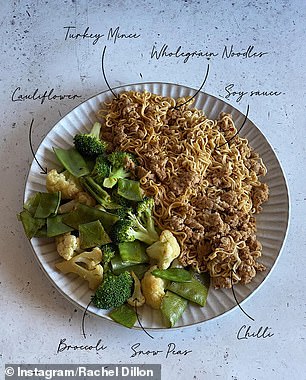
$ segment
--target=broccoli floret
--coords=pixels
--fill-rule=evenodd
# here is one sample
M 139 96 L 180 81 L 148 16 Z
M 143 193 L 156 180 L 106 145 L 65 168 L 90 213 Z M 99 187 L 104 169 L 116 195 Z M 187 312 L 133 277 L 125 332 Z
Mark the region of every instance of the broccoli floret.
M 133 211 L 132 207 L 128 207 L 122 206 L 121 207 L 115 210 L 114 210 L 113 214 L 114 213 L 122 220 L 128 219 L 129 213 L 132 213 Z
M 104 180 L 103 185 L 108 188 L 111 188 L 115 186 L 119 178 L 123 178 L 122 179 L 130 177 L 130 172 L 128 168 L 134 165 L 137 165 L 137 161 L 133 154 L 127 152 L 115 151 L 108 156 L 108 159 L 111 165 L 111 170 L 109 176 Z
M 89 133 L 76 134 L 74 137 L 74 145 L 81 155 L 85 157 L 89 157 L 93 158 L 98 156 L 104 154 L 107 148 L 107 143 L 100 139 L 100 135 L 101 125 L 100 123 L 96 122 Z
M 159 239 L 159 235 L 156 231 L 151 229 L 150 231 L 146 229 L 146 227 L 142 224 L 137 216 L 131 212 L 126 213 L 128 218 L 117 221 L 113 227 L 111 234 L 112 241 L 116 243 L 125 242 L 130 242 L 135 240 L 139 240 L 145 243 L 150 245 Z
M 124 197 L 119 194 L 118 195 L 118 191 L 117 187 L 111 190 L 111 196 L 115 203 L 119 204 L 121 206 L 126 208 L 133 207 L 134 203 L 133 201 L 129 200 L 128 199 Z
M 108 271 L 110 262 L 113 258 L 115 256 L 116 252 L 115 246 L 111 243 L 104 245 L 101 247 L 102 253 L 102 265 L 105 273 Z
M 94 166 L 90 175 L 101 187 L 103 184 L 104 179 L 109 176 L 110 172 L 110 165 L 107 159 L 104 155 L 100 155 L 96 158 Z
M 155 203 L 153 198 L 149 197 L 145 197 L 144 199 L 137 204 L 136 213 L 136 214 L 142 225 L 146 228 L 148 232 L 154 236 L 156 236 L 157 232 L 155 228 L 154 220 L 152 214 L 153 209 Z
M 122 242 L 130 241 L 134 241 L 135 239 L 133 234 L 132 225 L 131 221 L 127 219 L 121 219 L 116 222 L 113 226 L 110 235 L 112 242 L 118 244 Z
M 137 159 L 136 158 L 132 153 L 119 151 L 113 151 L 108 157 L 108 159 L 113 167 L 126 167 L 131 161 L 134 165 L 138 165 Z
M 133 279 L 131 275 L 128 271 L 126 271 L 117 276 L 108 271 L 102 283 L 97 289 L 92 299 L 93 304 L 97 307 L 101 309 L 109 309 L 121 306 L 131 297 L 133 289 Z

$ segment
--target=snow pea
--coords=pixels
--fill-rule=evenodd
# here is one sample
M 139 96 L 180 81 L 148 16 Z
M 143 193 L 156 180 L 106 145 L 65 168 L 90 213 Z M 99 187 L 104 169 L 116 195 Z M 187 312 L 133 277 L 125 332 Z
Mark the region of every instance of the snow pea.
M 191 273 L 184 269 L 180 268 L 169 268 L 164 270 L 158 269 L 154 269 L 152 272 L 153 275 L 160 278 L 172 281 L 179 282 L 189 282 L 193 279 Z
M 58 208 L 60 204 L 61 197 L 61 193 L 60 192 L 52 193 L 47 193 L 41 192 L 39 197 L 39 201 L 35 211 L 34 217 L 37 218 L 46 218 L 50 216 L 56 215 Z
M 143 198 L 143 194 L 142 190 L 140 186 L 140 182 L 132 180 L 119 178 L 118 183 L 118 188 L 117 193 L 121 196 L 129 200 L 134 201 L 141 201 Z
M 34 218 L 30 213 L 28 210 L 23 210 L 18 216 L 18 218 L 22 223 L 25 233 L 28 239 L 30 239 L 36 235 L 37 231 L 39 231 L 45 224 L 45 219 L 41 218 Z
M 149 264 L 130 264 L 132 263 L 122 261 L 120 255 L 116 255 L 111 261 L 111 267 L 112 271 L 115 275 L 119 275 L 121 273 L 125 271 L 129 271 L 129 272 L 133 271 L 138 278 L 141 279 L 145 273 L 149 268 Z
M 34 236 L 36 238 L 46 238 L 48 237 L 47 233 L 47 229 L 46 220 L 45 223 L 40 229 L 38 229 Z
M 124 304 L 112 310 L 109 314 L 110 318 L 122 325 L 129 328 L 132 328 L 136 322 L 137 318 L 137 316 L 135 310 L 127 304 Z
M 77 204 L 76 208 L 67 214 L 63 214 L 62 221 L 66 224 L 75 229 L 79 229 L 79 225 L 84 223 L 88 223 L 93 221 L 100 220 L 100 221 L 107 232 L 109 232 L 114 223 L 118 221 L 119 217 L 115 215 L 99 209 L 94 207 L 92 207 L 82 204 Z
M 94 179 L 89 176 L 85 176 L 79 179 L 79 180 L 82 186 L 92 197 L 96 199 L 97 202 L 105 208 L 108 209 L 116 209 L 120 208 L 120 205 L 116 204 L 111 198 L 111 197 L 99 184 L 94 181 Z
M 142 242 L 136 240 L 132 242 L 123 242 L 118 245 L 120 255 L 123 262 L 127 262 L 131 265 L 132 264 L 149 263 L 149 257 L 146 252 L 146 247 Z
M 83 249 L 91 248 L 107 244 L 111 242 L 111 240 L 106 232 L 103 227 L 100 221 L 96 220 L 88 223 L 84 223 L 79 225 L 79 229 L 80 247 Z
M 54 147 L 53 149 L 57 158 L 64 168 L 75 177 L 78 178 L 85 175 L 89 174 L 90 172 L 85 160 L 82 156 L 77 150 L 73 148 L 67 149 L 58 148 Z
M 208 294 L 209 286 L 192 277 L 191 281 L 187 283 L 171 282 L 167 289 L 180 296 L 201 306 L 205 306 Z
M 46 233 L 47 237 L 52 237 L 56 236 L 69 232 L 73 231 L 73 228 L 70 227 L 62 222 L 62 216 L 60 215 L 55 215 L 57 216 L 49 217 L 47 219 L 47 229 Z
M 180 319 L 186 308 L 188 303 L 188 300 L 168 290 L 163 298 L 161 305 L 161 311 L 164 322 L 167 327 L 173 327 L 178 320 Z
M 18 219 L 22 222 L 23 226 L 26 236 L 30 239 L 33 237 L 42 237 L 47 236 L 46 219 L 50 216 L 56 215 L 60 203 L 61 197 L 60 192 L 52 193 L 37 192 L 28 199 L 25 203 L 23 207 L 23 211 L 18 215 Z
M 37 192 L 26 201 L 23 207 L 23 208 L 29 212 L 32 216 L 34 216 L 38 205 L 40 200 L 40 192 Z

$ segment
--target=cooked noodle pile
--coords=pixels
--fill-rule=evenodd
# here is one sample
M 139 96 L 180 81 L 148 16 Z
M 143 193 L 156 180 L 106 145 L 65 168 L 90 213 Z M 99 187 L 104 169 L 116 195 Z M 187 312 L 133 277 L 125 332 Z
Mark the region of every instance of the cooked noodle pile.
M 190 265 L 200 272 L 209 272 L 214 288 L 231 287 L 232 283 L 249 283 L 257 272 L 266 268 L 256 260 L 261 256 L 262 248 L 256 237 L 256 223 L 254 215 L 261 211 L 261 204 L 268 199 L 268 187 L 260 181 L 259 177 L 266 174 L 266 169 L 260 158 L 249 145 L 247 140 L 238 136 L 233 120 L 229 114 L 221 114 L 218 120 L 209 120 L 201 110 L 192 108 L 185 98 L 176 99 L 160 96 L 147 92 L 131 92 L 122 93 L 103 108 L 99 113 L 106 123 L 101 136 L 110 143 L 110 149 L 127 151 L 136 154 L 140 165 L 135 172 L 135 176 L 140 179 L 142 187 L 148 196 L 153 196 L 155 200 L 154 218 L 160 229 L 169 229 L 176 235 L 181 247 L 180 261 L 185 266 Z

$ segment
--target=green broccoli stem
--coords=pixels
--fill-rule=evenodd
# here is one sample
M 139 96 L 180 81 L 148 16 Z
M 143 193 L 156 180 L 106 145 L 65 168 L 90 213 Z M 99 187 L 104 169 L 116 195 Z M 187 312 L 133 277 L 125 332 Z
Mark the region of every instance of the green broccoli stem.
M 133 228 L 135 232 L 135 238 L 149 245 L 153 244 L 153 243 L 159 239 L 159 236 L 155 230 L 156 229 L 148 231 L 140 222 L 136 216 L 130 213 L 128 214 L 129 218 L 132 222 L 133 224 Z
M 153 198 L 145 197 L 142 202 L 138 203 L 137 210 L 137 216 L 139 219 L 141 224 L 147 229 L 150 234 L 154 235 L 158 234 L 155 227 L 155 223 L 152 214 L 152 210 L 154 206 L 154 202 Z
M 141 221 L 150 234 L 155 235 L 157 235 L 157 231 L 156 230 L 154 221 L 152 215 L 150 211 L 144 211 L 143 214 L 143 216 L 139 216 L 140 221 Z
M 108 177 L 110 173 L 110 166 L 105 156 L 103 155 L 99 155 L 96 159 L 92 170 L 90 174 L 90 175 L 101 187 L 103 184 L 104 179 Z
M 100 138 L 101 124 L 99 122 L 95 122 L 91 130 L 90 135 L 91 135 L 99 139 Z

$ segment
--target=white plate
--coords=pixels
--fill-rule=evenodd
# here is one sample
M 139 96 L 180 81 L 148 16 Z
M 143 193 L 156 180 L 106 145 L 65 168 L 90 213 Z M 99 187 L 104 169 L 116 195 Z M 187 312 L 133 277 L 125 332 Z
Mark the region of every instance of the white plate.
M 268 202 L 264 204 L 263 211 L 257 218 L 258 238 L 263 246 L 263 254 L 261 261 L 267 268 L 265 272 L 260 272 L 250 284 L 235 286 L 235 294 L 240 304 L 250 297 L 261 286 L 273 269 L 279 257 L 287 232 L 289 217 L 289 200 L 286 182 L 281 167 L 273 150 L 264 136 L 248 118 L 240 134 L 248 139 L 252 147 L 259 153 L 268 169 L 265 179 L 270 189 L 270 197 Z M 51 147 L 58 147 L 67 148 L 72 145 L 73 137 L 77 132 L 88 131 L 96 120 L 96 113 L 103 101 L 110 101 L 113 97 L 112 91 L 106 91 L 91 98 L 78 106 L 57 123 L 45 138 L 39 147 L 36 156 L 41 165 L 48 168 L 59 167 Z M 51 281 L 64 296 L 80 307 L 85 308 L 90 300 L 92 293 L 88 288 L 87 283 L 74 275 L 63 275 L 56 270 L 54 265 L 59 259 L 54 242 L 46 239 L 40 239 L 32 238 L 31 243 L 36 256 L 41 266 Z M 189 306 L 175 328 L 186 327 L 218 317 L 235 308 L 237 304 L 233 296 L 232 290 L 218 290 L 210 289 L 207 304 L 204 308 Z M 196 97 L 194 106 L 205 111 L 207 117 L 213 119 L 217 118 L 220 112 L 231 113 L 237 127 L 241 126 L 246 116 L 230 105 L 210 95 L 200 92 Z M 120 87 L 113 90 L 117 93 L 128 90 L 141 91 L 146 90 L 160 95 L 174 97 L 193 96 L 197 90 L 173 84 L 157 83 L 141 83 Z M 45 191 L 45 175 L 40 173 L 41 170 L 34 159 L 29 172 L 24 195 L 25 201 L 35 191 Z M 141 317 L 142 325 L 148 329 L 164 328 L 158 311 L 144 306 L 141 310 Z M 91 305 L 88 311 L 96 315 L 110 320 L 105 311 L 97 309 Z

